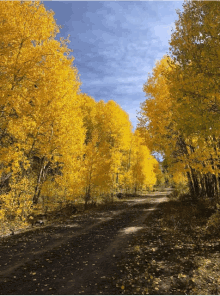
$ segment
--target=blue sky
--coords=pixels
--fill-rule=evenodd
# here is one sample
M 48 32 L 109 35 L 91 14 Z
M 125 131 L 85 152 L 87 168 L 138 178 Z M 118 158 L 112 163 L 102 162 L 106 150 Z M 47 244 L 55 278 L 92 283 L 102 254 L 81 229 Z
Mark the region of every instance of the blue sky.
M 58 24 L 62 26 L 59 36 L 66 37 L 69 35 L 70 42 L 69 46 L 73 51 L 73 55 L 75 59 L 74 64 L 78 69 L 82 83 L 81 90 L 91 96 L 97 101 L 102 100 L 106 101 L 111 100 L 115 101 L 127 112 L 134 127 L 136 127 L 137 121 L 136 116 L 142 102 L 146 99 L 142 88 L 147 79 L 148 73 L 151 73 L 156 61 L 162 58 L 169 50 L 169 41 L 171 34 L 171 29 L 176 27 L 174 23 L 178 18 L 175 9 L 182 9 L 182 1 L 85 1 L 45 1 L 44 4 L 47 9 L 52 9 L 55 13 L 55 18 Z

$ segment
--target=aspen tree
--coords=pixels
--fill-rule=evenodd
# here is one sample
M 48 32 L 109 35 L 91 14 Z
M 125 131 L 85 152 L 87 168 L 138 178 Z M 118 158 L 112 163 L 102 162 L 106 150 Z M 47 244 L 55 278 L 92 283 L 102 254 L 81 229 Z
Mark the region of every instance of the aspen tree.
M 79 156 L 81 152 L 84 139 L 84 132 L 81 117 L 78 110 L 79 106 L 78 92 L 80 84 L 76 68 L 72 64 L 74 59 L 69 57 L 70 52 L 64 40 L 56 41 L 55 36 L 60 31 L 54 20 L 52 12 L 46 10 L 43 5 L 38 2 L 0 2 L 0 28 L 2 39 L 0 50 L 0 66 L 1 70 L 0 83 L 1 94 L 0 99 L 1 116 L 0 131 L 1 149 L 0 153 L 1 163 L 1 176 L 8 176 L 10 191 L 2 197 L 7 205 L 11 203 L 19 212 L 23 204 L 38 203 L 43 185 L 49 174 L 53 176 L 62 169 L 62 175 L 70 175 L 77 170 Z

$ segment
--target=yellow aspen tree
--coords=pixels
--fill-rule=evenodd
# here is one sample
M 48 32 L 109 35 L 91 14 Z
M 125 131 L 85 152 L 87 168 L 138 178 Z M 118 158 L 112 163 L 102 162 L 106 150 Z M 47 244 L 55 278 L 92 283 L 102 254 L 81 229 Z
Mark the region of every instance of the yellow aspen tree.
M 20 187 L 20 193 L 13 193 L 19 182 L 29 182 L 28 186 L 24 183 L 24 188 L 29 188 L 27 198 L 29 203 L 38 202 L 44 183 L 49 175 L 53 176 L 57 175 L 68 176 L 74 181 L 83 151 L 84 133 L 82 117 L 79 111 L 80 102 L 78 93 L 80 84 L 76 68 L 73 65 L 73 59 L 69 55 L 70 51 L 65 40 L 56 41 L 55 36 L 60 31 L 53 17 L 53 13 L 45 9 L 43 4 L 36 2 L 0 2 L 0 28 L 2 39 L 2 45 L 0 49 L 0 66 L 1 70 L 0 83 L 1 92 L 0 96 L 1 120 L 0 133 L 1 147 L 0 156 L 2 165 L 1 174 L 10 178 L 10 192 L 3 197 L 9 201 L 12 195 L 19 199 L 15 203 L 21 208 L 21 197 L 23 193 L 28 192 Z
M 95 103 L 93 99 L 85 95 L 84 94 L 85 103 L 83 104 L 84 122 L 86 129 L 86 150 L 84 160 L 85 200 L 87 202 L 96 195 L 96 197 L 101 194 L 109 195 L 112 191 L 115 191 L 118 183 L 121 166 L 122 153 L 128 147 L 131 136 L 131 124 L 127 114 L 119 106 L 119 105 L 112 101 L 106 103 L 102 101 Z
M 178 104 L 177 108 L 178 126 L 194 143 L 191 147 L 191 161 L 198 177 L 198 181 L 200 184 L 200 194 L 211 196 L 215 195 L 219 196 L 219 128 L 220 101 L 219 90 L 219 65 L 220 61 L 219 38 L 219 26 L 220 16 L 218 3 L 213 1 L 197 1 L 195 2 L 186 2 L 182 5 L 184 9 L 182 13 L 178 12 L 179 18 L 176 22 L 176 29 L 172 35 L 170 44 L 172 57 L 176 64 L 175 71 L 171 72 L 169 77 L 170 83 L 170 94 Z
M 176 168 L 175 163 L 184 163 L 184 167 L 188 172 L 189 183 L 190 181 L 195 194 L 199 189 L 195 175 L 193 171 L 192 164 L 190 161 L 190 156 L 192 153 L 192 141 L 183 130 L 179 124 L 179 118 L 184 116 L 184 113 L 179 114 L 179 103 L 175 98 L 170 95 L 170 85 L 171 83 L 169 78 L 176 68 L 176 66 L 168 56 L 165 56 L 161 61 L 156 64 L 152 74 L 144 85 L 144 91 L 147 97 L 146 101 L 142 104 L 141 109 L 138 128 L 141 134 L 148 142 L 152 152 L 156 151 L 161 153 L 169 164 L 170 170 L 174 164 L 173 169 Z
M 136 194 L 139 190 L 146 189 L 150 189 L 151 191 L 153 187 L 156 183 L 156 177 L 155 170 L 158 164 L 157 160 L 150 154 L 150 150 L 148 149 L 146 145 L 143 145 L 143 141 L 138 131 L 135 131 L 132 148 L 132 156 L 131 169 L 132 173 L 133 189 Z
M 155 67 L 152 75 L 144 86 L 144 90 L 148 97 L 142 106 L 139 129 L 145 139 L 149 141 L 151 149 L 162 152 L 171 167 L 172 171 L 180 170 L 187 175 L 191 195 L 197 198 L 202 195 L 209 196 L 219 196 L 219 109 L 220 103 L 219 98 L 219 35 L 218 25 L 220 16 L 217 2 L 200 1 L 192 2 L 188 1 L 183 4 L 184 12 L 178 12 L 179 18 L 176 24 L 176 29 L 172 35 L 170 44 L 171 58 L 163 59 Z

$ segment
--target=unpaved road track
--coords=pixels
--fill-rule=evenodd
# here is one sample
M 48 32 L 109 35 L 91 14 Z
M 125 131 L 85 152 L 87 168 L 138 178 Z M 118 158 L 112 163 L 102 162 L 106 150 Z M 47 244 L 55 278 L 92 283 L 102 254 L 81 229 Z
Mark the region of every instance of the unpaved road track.
M 103 294 L 119 294 L 122 288 L 115 286 L 115 281 L 120 275 L 120 271 L 117 264 L 123 256 L 124 249 L 130 242 L 138 232 L 143 231 L 145 224 L 143 223 L 152 212 L 156 210 L 158 203 L 166 201 L 166 193 L 154 193 L 144 197 L 129 200 L 112 206 L 112 210 L 104 211 L 99 211 L 75 217 L 62 225 L 54 225 L 35 229 L 31 231 L 2 239 L 0 243 L 0 294 Z

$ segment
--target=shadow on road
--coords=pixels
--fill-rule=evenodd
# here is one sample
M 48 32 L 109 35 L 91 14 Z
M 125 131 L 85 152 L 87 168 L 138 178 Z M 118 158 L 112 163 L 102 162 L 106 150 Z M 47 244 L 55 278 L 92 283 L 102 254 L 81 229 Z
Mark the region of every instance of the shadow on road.
M 130 249 L 134 248 L 134 240 L 141 235 L 152 231 L 146 223 L 153 213 L 157 213 L 159 204 L 168 201 L 164 193 L 146 195 L 145 197 L 123 201 L 103 211 L 95 211 L 85 215 L 75 217 L 62 225 L 54 225 L 10 237 L 1 242 L 0 247 L 1 256 L 0 261 L 1 266 L 0 279 L 1 294 L 119 294 L 129 292 L 122 281 L 124 274 L 124 269 L 129 264 L 130 256 L 127 263 L 125 262 Z M 146 269 L 145 262 L 142 262 L 143 269 Z M 131 280 L 132 293 L 134 291 Z

